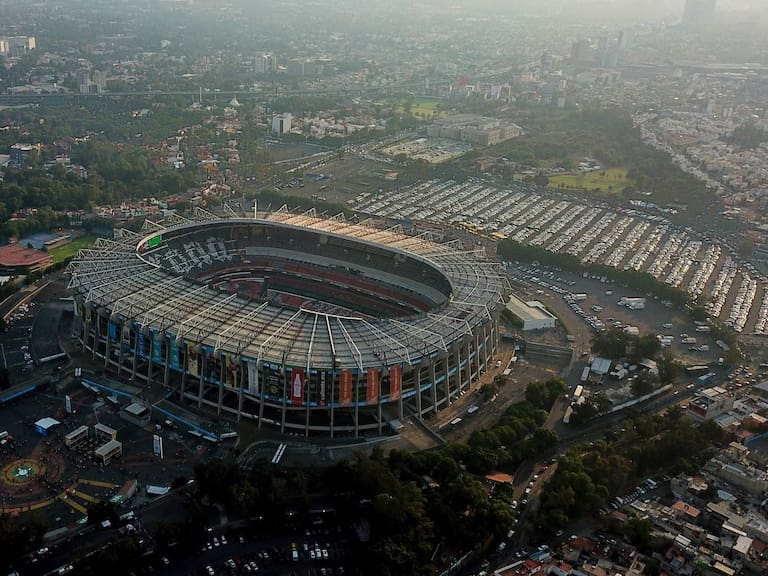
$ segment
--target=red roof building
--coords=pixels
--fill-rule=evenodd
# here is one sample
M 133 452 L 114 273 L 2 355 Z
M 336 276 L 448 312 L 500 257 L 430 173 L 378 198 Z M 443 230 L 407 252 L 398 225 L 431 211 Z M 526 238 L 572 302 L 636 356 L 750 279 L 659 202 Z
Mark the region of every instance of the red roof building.
M 53 264 L 53 259 L 50 254 L 15 244 L 0 247 L 0 271 L 12 274 L 27 274 L 44 270 Z

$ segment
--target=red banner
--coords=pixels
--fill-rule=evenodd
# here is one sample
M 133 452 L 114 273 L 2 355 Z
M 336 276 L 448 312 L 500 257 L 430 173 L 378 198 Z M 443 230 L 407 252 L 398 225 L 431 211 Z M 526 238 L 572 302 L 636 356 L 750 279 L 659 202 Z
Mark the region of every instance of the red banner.
M 379 387 L 379 373 L 378 369 L 372 368 L 367 371 L 367 389 L 366 400 L 368 405 L 372 405 L 378 403 Z
M 402 369 L 401 365 L 392 365 L 389 370 L 390 382 L 390 401 L 396 401 L 400 400 L 401 396 L 402 373 Z
M 290 383 L 291 395 L 291 405 L 302 405 L 304 396 L 305 373 L 303 369 L 299 368 L 293 368 L 291 371 L 291 379 Z
M 340 372 L 339 395 L 339 403 L 341 407 L 349 407 L 352 403 L 352 371 L 345 369 Z

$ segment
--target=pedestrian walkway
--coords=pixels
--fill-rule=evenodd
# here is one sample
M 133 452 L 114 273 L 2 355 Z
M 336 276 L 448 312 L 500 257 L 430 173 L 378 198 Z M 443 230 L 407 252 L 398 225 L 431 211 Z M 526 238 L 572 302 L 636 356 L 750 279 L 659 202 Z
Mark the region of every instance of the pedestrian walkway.
M 83 506 L 77 502 L 70 498 L 65 495 L 67 494 L 61 494 L 58 498 L 75 510 L 83 515 L 87 515 L 87 509 Z
M 99 499 L 95 497 L 80 491 L 75 490 L 73 494 L 82 500 L 88 501 L 86 502 L 96 503 L 100 501 Z
M 101 481 L 84 479 L 79 479 L 78 482 L 80 484 L 84 484 L 98 487 L 107 488 L 116 488 L 119 486 L 116 484 Z

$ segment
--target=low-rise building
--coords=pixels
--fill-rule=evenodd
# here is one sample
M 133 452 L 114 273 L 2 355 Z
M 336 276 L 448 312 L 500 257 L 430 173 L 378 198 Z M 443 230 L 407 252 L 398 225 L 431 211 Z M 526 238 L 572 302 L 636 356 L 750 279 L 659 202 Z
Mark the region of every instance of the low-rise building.
M 506 306 L 511 313 L 522 321 L 524 331 L 550 328 L 554 328 L 556 321 L 556 317 L 548 311 L 544 305 L 538 301 L 531 301 L 525 302 L 511 294 Z

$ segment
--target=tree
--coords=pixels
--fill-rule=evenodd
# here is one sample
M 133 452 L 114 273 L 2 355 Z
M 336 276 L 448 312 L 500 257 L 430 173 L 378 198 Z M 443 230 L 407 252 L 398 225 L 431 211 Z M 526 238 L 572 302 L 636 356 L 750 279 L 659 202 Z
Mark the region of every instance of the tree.
M 626 539 L 633 545 L 637 547 L 644 552 L 648 552 L 651 544 L 651 539 L 652 525 L 648 519 L 631 518 L 623 525 L 623 532 Z
M 649 372 L 642 372 L 637 374 L 631 385 L 632 394 L 636 397 L 644 396 L 651 393 L 654 389 L 654 383 Z
M 0 367 L 0 389 L 8 389 L 11 385 L 9 370 L 5 367 Z
M 667 350 L 661 357 L 657 359 L 657 365 L 660 383 L 664 385 L 673 383 L 677 379 L 678 365 L 675 361 L 674 356 Z

